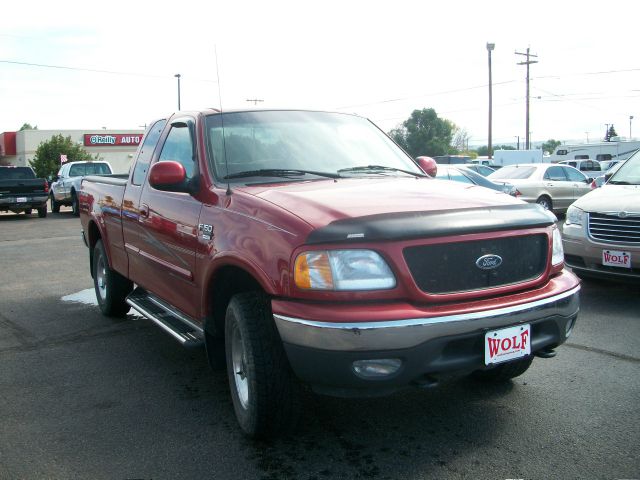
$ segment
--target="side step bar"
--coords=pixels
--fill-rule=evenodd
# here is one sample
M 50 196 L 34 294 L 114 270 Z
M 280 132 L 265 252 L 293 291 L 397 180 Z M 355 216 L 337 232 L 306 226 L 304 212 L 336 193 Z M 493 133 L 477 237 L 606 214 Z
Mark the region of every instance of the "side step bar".
M 187 348 L 196 348 L 204 345 L 204 333 L 194 320 L 179 312 L 167 304 L 138 286 L 126 299 L 126 303 L 139 313 L 156 324 Z

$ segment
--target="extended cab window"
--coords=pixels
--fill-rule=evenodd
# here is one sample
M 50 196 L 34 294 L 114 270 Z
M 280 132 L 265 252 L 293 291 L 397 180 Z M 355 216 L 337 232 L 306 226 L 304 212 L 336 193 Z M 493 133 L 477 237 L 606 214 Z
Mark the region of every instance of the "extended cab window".
M 192 142 L 188 125 L 172 126 L 168 136 L 163 146 L 160 156 L 159 161 L 175 161 L 183 165 L 185 169 L 187 180 L 193 177 L 195 168 L 193 154 Z
M 153 153 L 166 123 L 164 119 L 156 122 L 151 126 L 146 136 L 137 159 L 132 179 L 132 185 L 141 185 L 146 176 Z

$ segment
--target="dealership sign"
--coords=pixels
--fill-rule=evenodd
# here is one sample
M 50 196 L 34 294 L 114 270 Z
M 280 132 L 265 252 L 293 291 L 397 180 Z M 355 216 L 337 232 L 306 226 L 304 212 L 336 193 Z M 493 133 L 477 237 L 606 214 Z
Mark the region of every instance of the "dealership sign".
M 120 146 L 138 146 L 142 140 L 143 134 L 84 134 L 84 146 L 95 146 L 101 147 Z

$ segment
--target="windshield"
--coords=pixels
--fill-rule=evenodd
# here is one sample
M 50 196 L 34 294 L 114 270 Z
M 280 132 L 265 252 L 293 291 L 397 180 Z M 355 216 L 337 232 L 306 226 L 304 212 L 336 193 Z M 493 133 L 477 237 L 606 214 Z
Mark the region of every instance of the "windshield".
M 17 180 L 36 179 L 35 175 L 33 171 L 30 167 L 7 167 L 5 168 L 0 168 L 0 179 L 5 180 Z
M 624 163 L 620 166 L 616 172 L 612 175 L 607 184 L 636 185 L 640 185 L 640 151 L 638 151 Z
M 252 177 L 279 177 L 280 182 L 311 175 L 325 178 L 339 172 L 343 176 L 370 175 L 402 175 L 411 174 L 422 175 L 422 171 L 400 148 L 368 120 L 352 115 L 321 112 L 295 111 L 256 111 L 256 112 L 224 113 L 224 139 L 221 114 L 212 115 L 207 118 L 208 145 L 210 162 L 217 179 L 246 182 Z
M 499 169 L 487 177 L 492 180 L 499 179 L 526 179 L 530 177 L 535 171 L 535 167 L 508 166 Z

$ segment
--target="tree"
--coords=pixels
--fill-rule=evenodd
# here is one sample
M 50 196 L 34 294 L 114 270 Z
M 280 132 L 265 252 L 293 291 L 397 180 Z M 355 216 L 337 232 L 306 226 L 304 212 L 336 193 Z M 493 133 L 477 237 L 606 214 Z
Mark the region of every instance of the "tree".
M 66 154 L 69 162 L 78 161 L 87 161 L 97 160 L 98 157 L 95 158 L 90 154 L 81 146 L 76 144 L 72 141 L 70 136 L 64 137 L 60 134 L 52 136 L 50 140 L 40 143 L 36 151 L 34 159 L 30 161 L 30 165 L 34 170 L 37 176 L 46 178 L 57 173 L 61 165 L 61 154 Z
M 615 130 L 613 125 L 612 123 L 606 133 L 605 140 L 605 141 L 610 142 L 612 137 L 617 137 L 618 135 Z
M 561 141 L 557 141 L 553 139 L 549 139 L 549 140 L 543 143 L 541 149 L 545 152 L 553 153 L 554 151 L 558 146 L 562 144 L 562 142 Z
M 424 155 L 429 156 L 436 156 L 448 154 L 450 152 L 453 132 L 456 127 L 453 123 L 448 120 L 439 118 L 434 109 L 413 110 L 410 117 L 397 128 L 389 132 L 390 137 L 403 148 L 413 157 Z
M 36 130 L 39 128 L 36 126 L 32 126 L 32 125 L 28 123 L 24 123 L 20 128 L 19 131 L 28 130 Z
M 459 152 L 463 152 L 468 150 L 468 145 L 470 137 L 471 138 L 467 130 L 463 128 L 455 127 L 453 134 L 452 146 Z

